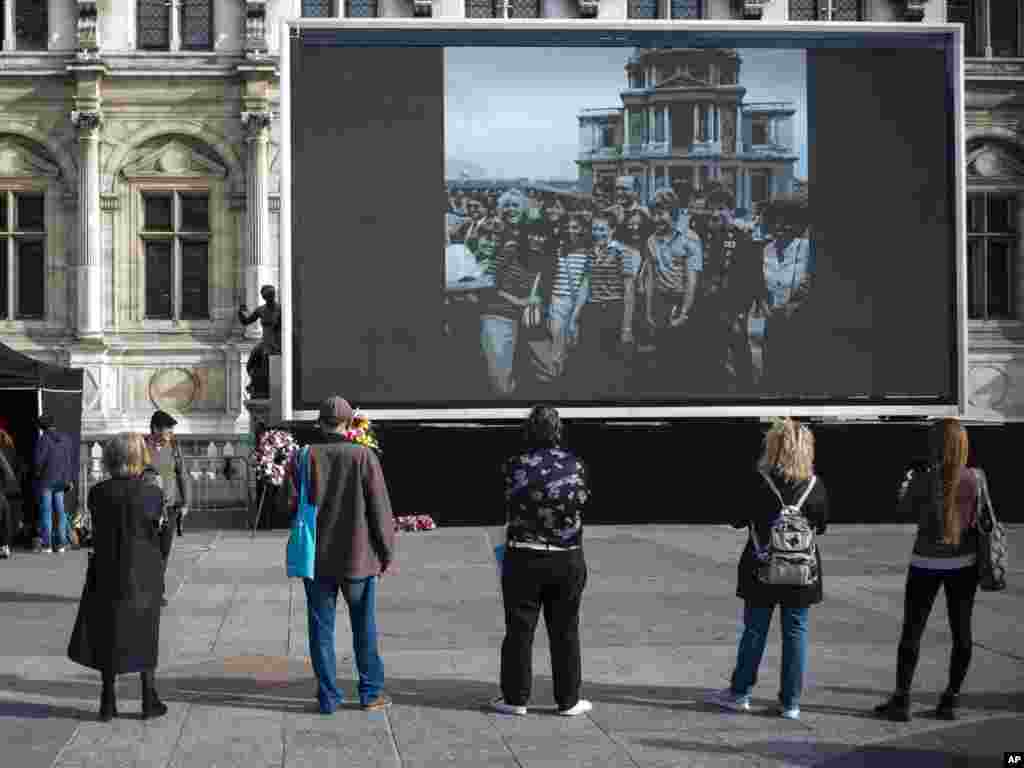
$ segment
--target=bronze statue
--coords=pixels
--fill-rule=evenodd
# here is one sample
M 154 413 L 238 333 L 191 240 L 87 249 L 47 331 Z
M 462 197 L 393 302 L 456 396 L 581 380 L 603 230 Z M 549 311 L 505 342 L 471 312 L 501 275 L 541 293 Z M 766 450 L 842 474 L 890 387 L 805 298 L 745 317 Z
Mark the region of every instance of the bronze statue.
M 281 307 L 276 300 L 276 292 L 273 286 L 264 285 L 259 292 L 265 303 L 254 310 L 251 314 L 247 314 L 247 305 L 243 303 L 238 312 L 239 321 L 246 326 L 260 320 L 263 336 L 261 341 L 252 351 L 247 363 L 247 370 L 250 380 L 247 390 L 251 397 L 269 397 L 269 356 L 281 354 Z

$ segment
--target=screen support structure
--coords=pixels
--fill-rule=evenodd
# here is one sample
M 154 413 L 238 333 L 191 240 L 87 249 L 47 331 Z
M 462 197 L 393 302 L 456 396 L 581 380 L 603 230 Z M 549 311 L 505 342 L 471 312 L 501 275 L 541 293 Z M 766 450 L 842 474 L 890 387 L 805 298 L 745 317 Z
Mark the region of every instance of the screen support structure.
M 969 368 L 968 364 L 966 188 L 964 161 L 965 119 L 963 48 L 963 26 L 950 24 L 839 22 L 789 22 L 756 25 L 761 33 L 808 32 L 818 28 L 821 32 L 894 33 L 918 33 L 927 30 L 952 34 L 958 55 L 952 57 L 954 132 L 956 263 L 956 405 L 889 406 L 879 405 L 731 406 L 594 406 L 558 408 L 563 418 L 603 420 L 648 420 L 652 419 L 804 417 L 812 419 L 862 421 L 908 418 L 968 417 Z M 517 28 L 523 30 L 543 28 L 593 29 L 594 21 L 561 19 L 504 21 L 497 24 L 477 20 L 367 19 L 282 19 L 280 30 L 281 200 L 280 266 L 282 315 L 281 386 L 274 394 L 281 399 L 276 411 L 284 421 L 316 419 L 316 411 L 296 411 L 294 396 L 294 345 L 292 235 L 292 131 L 291 127 L 292 41 L 299 38 L 304 27 L 313 30 L 346 29 L 452 29 Z M 450 423 L 522 418 L 523 409 L 503 407 L 467 408 L 369 409 L 365 414 L 372 419 Z M 661 30 L 671 32 L 751 31 L 750 23 L 745 21 L 685 22 L 607 20 L 602 26 L 621 32 Z

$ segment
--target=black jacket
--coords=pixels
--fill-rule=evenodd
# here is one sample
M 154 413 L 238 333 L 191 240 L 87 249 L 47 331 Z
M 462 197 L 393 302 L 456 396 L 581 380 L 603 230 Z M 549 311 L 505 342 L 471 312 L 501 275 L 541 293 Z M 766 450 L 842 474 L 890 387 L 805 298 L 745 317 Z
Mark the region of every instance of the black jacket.
M 756 606 L 778 605 L 800 608 L 821 602 L 823 598 L 823 574 L 819 540 L 815 539 L 818 546 L 818 568 L 819 578 L 815 584 L 804 587 L 762 584 L 756 574 L 758 565 L 749 535 L 738 565 L 737 596 Z M 776 518 L 780 510 L 780 501 L 767 483 L 757 474 L 757 490 L 747 502 L 747 506 L 731 521 L 734 528 L 745 528 L 753 522 L 759 539 L 763 544 L 768 538 L 772 521 Z M 828 512 L 827 492 L 822 479 L 818 477 L 814 487 L 801 509 L 819 535 L 826 531 Z M 793 484 L 774 474 L 773 481 L 787 504 L 795 504 L 805 490 L 807 481 Z

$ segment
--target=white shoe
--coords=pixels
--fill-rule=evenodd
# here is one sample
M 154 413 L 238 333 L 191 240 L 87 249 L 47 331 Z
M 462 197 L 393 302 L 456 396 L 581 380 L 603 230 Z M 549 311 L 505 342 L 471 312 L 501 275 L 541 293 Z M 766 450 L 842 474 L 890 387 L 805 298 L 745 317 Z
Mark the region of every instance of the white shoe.
M 707 703 L 713 704 L 725 709 L 738 712 L 750 712 L 750 700 L 749 696 L 737 696 L 729 688 L 712 694 L 706 699 Z
M 780 716 L 786 719 L 793 720 L 800 720 L 800 710 L 798 706 L 794 706 L 789 708 L 784 708 L 780 707 L 779 712 Z
M 69 547 L 66 545 L 61 545 L 54 549 L 54 553 L 65 553 L 68 551 Z
M 571 708 L 559 711 L 559 715 L 570 717 L 588 713 L 594 708 L 590 701 L 583 699 L 579 699 L 575 705 Z
M 491 701 L 489 707 L 495 711 L 504 714 L 510 715 L 525 716 L 528 712 L 526 705 L 514 705 L 508 704 L 500 697 Z
M 0 547 L 0 558 L 6 559 L 11 557 L 11 551 L 10 547 L 5 545 L 5 546 Z

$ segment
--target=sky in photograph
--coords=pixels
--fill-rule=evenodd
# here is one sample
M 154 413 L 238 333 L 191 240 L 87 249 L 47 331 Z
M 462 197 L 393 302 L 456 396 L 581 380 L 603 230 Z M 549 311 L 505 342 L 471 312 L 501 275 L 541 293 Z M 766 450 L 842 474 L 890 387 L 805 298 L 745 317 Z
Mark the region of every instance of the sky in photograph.
M 446 156 L 491 177 L 576 178 L 579 147 L 579 113 L 584 109 L 622 107 L 620 92 L 625 86 L 624 65 L 633 48 L 499 48 L 451 47 L 446 49 Z M 799 156 L 796 176 L 807 178 L 806 125 L 806 56 L 804 50 L 759 48 L 741 50 L 740 84 L 748 89 L 743 101 L 790 100 L 797 109 L 792 128 Z

